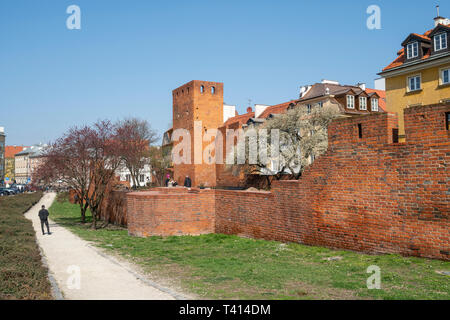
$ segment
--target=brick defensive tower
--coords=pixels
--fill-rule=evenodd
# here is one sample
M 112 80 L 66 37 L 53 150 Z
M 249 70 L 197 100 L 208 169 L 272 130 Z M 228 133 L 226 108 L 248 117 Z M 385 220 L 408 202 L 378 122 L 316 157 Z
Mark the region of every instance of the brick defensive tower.
M 203 136 L 208 130 L 219 128 L 223 123 L 223 83 L 193 80 L 174 90 L 173 91 L 173 129 L 185 129 L 190 132 L 191 140 L 191 164 L 184 164 L 174 165 L 174 178 L 179 185 L 183 185 L 185 176 L 188 175 L 191 177 L 193 186 L 199 186 L 203 185 L 209 187 L 216 185 L 216 170 L 214 164 L 207 164 L 202 160 L 201 164 L 194 164 L 194 151 L 197 147 L 197 154 L 200 148 L 200 144 L 194 145 L 194 125 L 196 121 L 201 121 L 201 129 L 197 128 L 195 134 Z M 202 142 L 201 153 L 203 157 L 203 149 L 211 142 Z

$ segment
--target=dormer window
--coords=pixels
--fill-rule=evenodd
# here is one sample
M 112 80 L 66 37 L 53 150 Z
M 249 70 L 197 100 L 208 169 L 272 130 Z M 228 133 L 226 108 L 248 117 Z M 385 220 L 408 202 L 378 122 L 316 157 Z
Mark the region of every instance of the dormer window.
M 367 98 L 365 97 L 360 97 L 359 102 L 360 102 L 360 106 L 359 109 L 362 110 L 367 110 Z
M 419 44 L 416 40 L 416 42 L 410 43 L 407 46 L 407 58 L 410 59 L 418 57 L 419 53 Z
M 437 34 L 434 38 L 435 51 L 438 51 L 443 50 L 447 48 L 447 33 L 444 32 L 444 33 Z
M 347 108 L 350 109 L 354 109 L 355 107 L 355 97 L 352 95 L 347 95 Z
M 379 111 L 379 102 L 378 98 L 372 98 L 371 101 L 371 110 L 377 112 Z

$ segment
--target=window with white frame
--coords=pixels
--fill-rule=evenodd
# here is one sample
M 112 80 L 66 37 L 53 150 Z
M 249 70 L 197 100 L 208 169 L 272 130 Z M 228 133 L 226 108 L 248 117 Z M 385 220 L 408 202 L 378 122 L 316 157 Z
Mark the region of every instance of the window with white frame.
M 419 46 L 418 42 L 412 42 L 414 43 L 409 43 L 407 46 L 407 58 L 410 59 L 417 57 L 418 57 L 419 52 L 418 48 Z
M 354 109 L 355 107 L 355 97 L 352 95 L 347 95 L 347 108 L 350 109 Z
M 408 77 L 408 90 L 409 92 L 421 90 L 421 77 L 420 75 L 416 75 L 414 76 Z
M 308 104 L 307 107 L 307 112 L 308 114 L 311 113 L 312 108 L 311 104 Z
M 450 68 L 445 69 L 441 70 L 441 84 L 443 85 L 450 84 Z
M 361 97 L 359 98 L 360 108 L 358 109 L 363 110 L 367 110 L 367 98 L 365 97 Z
M 146 175 L 142 174 L 140 176 L 140 182 L 145 182 L 145 176 Z
M 318 101 L 318 105 L 321 109 L 323 107 L 323 103 L 321 100 L 319 103 Z
M 447 48 L 447 33 L 444 32 L 444 33 L 437 34 L 434 38 L 435 51 L 439 51 Z
M 372 98 L 371 101 L 371 110 L 374 111 L 379 111 L 379 102 L 378 98 Z

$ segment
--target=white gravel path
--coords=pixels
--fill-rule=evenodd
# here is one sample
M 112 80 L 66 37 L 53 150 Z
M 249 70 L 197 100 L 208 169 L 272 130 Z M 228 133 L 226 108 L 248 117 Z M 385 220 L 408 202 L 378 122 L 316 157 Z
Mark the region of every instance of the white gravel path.
M 177 294 L 150 281 L 127 265 L 91 246 L 87 241 L 83 240 L 66 229 L 56 224 L 49 219 L 51 234 L 42 235 L 38 213 L 43 203 L 48 209 L 56 197 L 56 193 L 46 193 L 36 205 L 25 214 L 26 218 L 31 219 L 36 232 L 37 240 L 49 268 L 50 274 L 55 280 L 65 299 L 92 300 L 96 299 L 103 300 L 133 299 L 156 300 L 171 300 L 184 297 Z

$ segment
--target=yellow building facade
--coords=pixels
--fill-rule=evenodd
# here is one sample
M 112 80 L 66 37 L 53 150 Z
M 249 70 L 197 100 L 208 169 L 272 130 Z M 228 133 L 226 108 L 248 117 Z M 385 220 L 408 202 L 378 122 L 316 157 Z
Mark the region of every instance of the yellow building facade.
M 400 141 L 404 141 L 404 127 L 403 110 L 408 107 L 441 103 L 450 101 L 450 25 L 448 19 L 437 17 L 435 20 L 435 28 L 422 35 L 411 33 L 402 44 L 403 48 L 398 53 L 398 58 L 383 70 L 380 75 L 385 78 L 386 86 L 386 108 L 388 112 L 397 113 L 399 118 L 399 135 Z
M 450 69 L 450 64 L 444 64 L 442 65 L 409 72 L 407 71 L 403 74 L 394 76 L 386 79 L 386 107 L 388 112 L 398 113 L 399 117 L 399 131 L 400 135 L 404 135 L 403 109 L 411 106 L 435 104 L 441 102 L 450 101 L 450 84 L 442 84 L 442 71 L 445 69 Z M 408 87 L 408 79 L 417 75 L 420 75 L 421 79 L 421 90 L 414 91 L 410 91 Z

